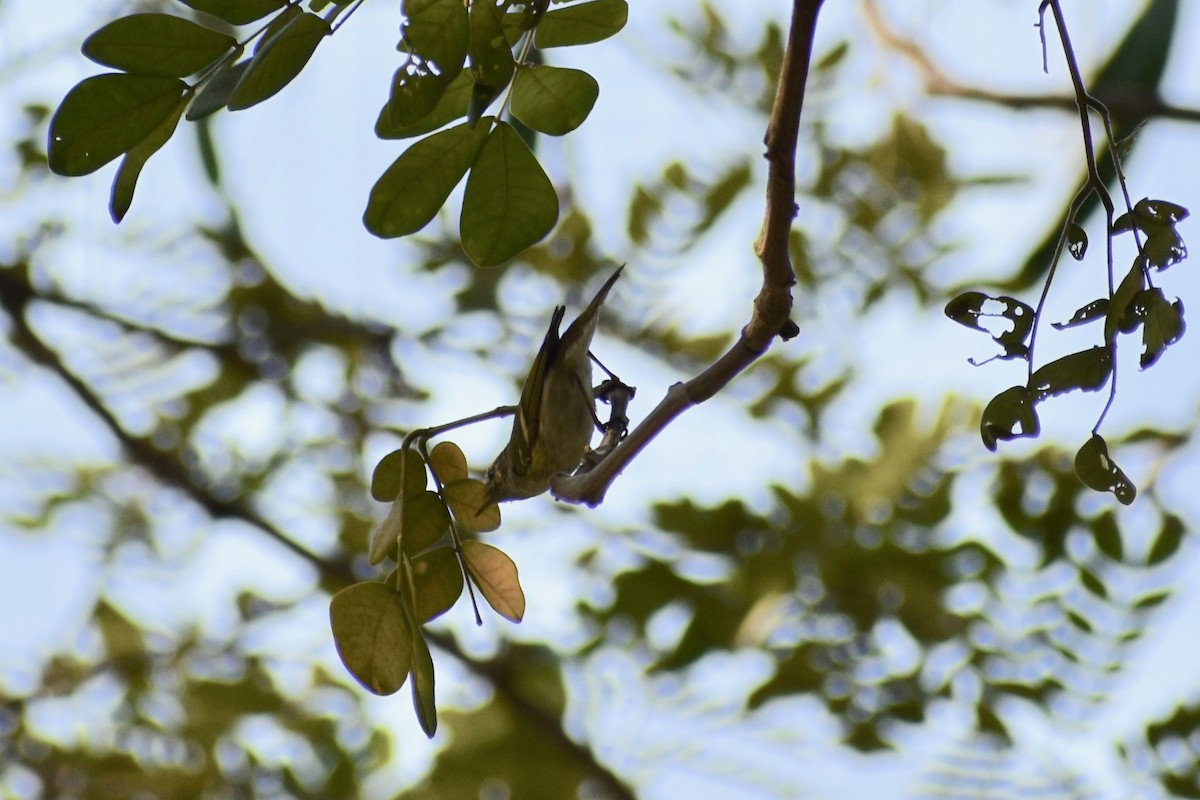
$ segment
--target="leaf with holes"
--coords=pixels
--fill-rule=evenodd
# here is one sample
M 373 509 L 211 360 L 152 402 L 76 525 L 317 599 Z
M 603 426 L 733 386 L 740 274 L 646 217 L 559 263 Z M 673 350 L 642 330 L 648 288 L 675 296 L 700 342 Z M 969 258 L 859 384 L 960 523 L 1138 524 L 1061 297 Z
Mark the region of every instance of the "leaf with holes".
M 242 110 L 253 106 L 273 96 L 299 75 L 323 39 L 330 34 L 330 24 L 320 17 L 309 13 L 300 13 L 288 22 L 278 33 L 262 42 L 231 95 L 228 106 L 230 110 Z
M 234 38 L 186 19 L 167 14 L 143 13 L 123 17 L 107 24 L 88 37 L 81 48 L 84 55 L 97 63 L 132 73 L 182 78 L 200 71 L 218 59 L 238 44 Z
M 1051 323 L 1055 329 L 1060 330 L 1078 326 L 1106 316 L 1110 303 L 1107 298 L 1100 298 L 1080 307 L 1067 322 L 1057 323 Z
M 994 358 L 1003 359 L 1026 358 L 1029 352 L 1027 342 L 1032 330 L 1034 315 L 1032 307 L 1010 296 L 991 297 L 979 292 L 966 292 L 952 299 L 944 309 L 947 316 L 962 325 L 988 333 L 1003 349 L 1002 353 L 983 361 L 969 360 L 974 366 L 986 363 Z M 981 323 L 984 317 L 1004 318 L 1012 324 L 1009 329 L 995 334 Z
M 495 547 L 479 542 L 469 541 L 462 544 L 462 552 L 468 571 L 489 604 L 497 613 L 513 622 L 520 622 L 525 612 L 525 598 L 519 582 L 516 564 L 504 552 Z
M 502 264 L 545 237 L 558 220 L 558 198 L 553 186 L 528 146 L 510 125 L 498 121 L 481 148 L 468 178 L 460 219 L 460 234 L 464 251 L 477 266 L 486 267 Z
M 535 43 L 538 48 L 547 48 L 588 44 L 604 40 L 618 33 L 627 23 L 629 6 L 626 0 L 594 0 L 590 2 L 578 3 L 546 13 L 536 27 Z
M 1075 456 L 1075 470 L 1079 478 L 1085 485 L 1094 490 L 1113 493 L 1122 504 L 1130 505 L 1136 497 L 1136 487 L 1109 456 L 1106 443 L 1098 434 L 1094 434 L 1080 449 Z
M 393 114 L 391 99 L 382 109 L 375 124 L 375 134 L 380 139 L 403 139 L 430 133 L 467 114 L 469 101 L 474 83 L 469 72 L 461 71 L 457 77 L 444 89 L 435 107 L 423 117 L 411 123 L 400 123 L 396 120 L 405 114 Z
M 1161 288 L 1143 290 L 1133 304 L 1134 308 L 1144 309 L 1143 320 L 1143 351 L 1140 357 L 1140 366 L 1143 370 L 1154 364 L 1169 345 L 1176 343 L 1182 336 L 1186 328 L 1183 316 L 1184 311 L 1182 302 L 1178 299 L 1171 302 L 1166 299 Z
M 1140 263 L 1134 263 L 1114 293 L 1106 316 L 1105 329 L 1105 341 L 1110 343 L 1114 341 L 1117 332 L 1128 333 L 1135 329 L 1142 319 L 1135 313 L 1131 313 L 1131 307 L 1145 284 L 1145 272 Z
M 1034 372 L 1029 385 L 1035 403 L 1072 390 L 1097 391 L 1106 384 L 1112 369 L 1112 352 L 1107 346 L 1099 346 L 1070 354 L 1042 366 Z
M 392 694 L 400 689 L 412 667 L 413 657 L 413 631 L 399 594 L 391 587 L 379 582 L 362 582 L 343 589 L 332 598 L 330 605 L 330 622 L 336 649 L 347 670 L 368 690 L 379 695 Z
M 1026 386 L 1013 386 L 993 398 L 985 408 L 981 422 L 981 437 L 986 447 L 992 451 L 996 451 L 997 441 L 1037 436 L 1040 431 L 1040 424 L 1034 406 L 1034 400 Z
M 1076 223 L 1071 222 L 1067 228 L 1067 248 L 1071 255 L 1077 260 L 1082 260 L 1085 256 L 1088 244 L 1087 235 L 1083 228 Z

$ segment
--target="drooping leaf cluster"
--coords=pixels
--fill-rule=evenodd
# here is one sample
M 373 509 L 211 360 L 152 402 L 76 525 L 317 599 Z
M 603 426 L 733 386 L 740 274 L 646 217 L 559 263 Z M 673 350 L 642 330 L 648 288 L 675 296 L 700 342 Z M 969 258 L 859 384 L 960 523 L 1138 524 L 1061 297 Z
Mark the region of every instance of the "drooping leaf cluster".
M 376 135 L 384 139 L 423 137 L 408 147 L 375 183 L 368 200 L 363 224 L 383 239 L 413 234 L 429 223 L 468 173 L 459 227 L 465 253 L 480 267 L 501 264 L 546 236 L 559 219 L 558 195 L 527 142 L 537 133 L 561 137 L 585 121 L 599 95 L 598 83 L 584 71 L 540 64 L 540 50 L 598 42 L 622 29 L 628 14 L 627 0 L 587 0 L 549 11 L 549 0 L 462 3 L 458 0 L 405 0 L 403 34 L 398 48 L 406 58 L 393 77 L 390 96 L 376 123 Z M 247 3 L 191 1 L 184 3 L 225 23 L 223 31 L 191 19 L 160 13 L 134 14 L 107 24 L 84 41 L 83 54 L 102 65 L 123 71 L 86 78 L 65 96 L 51 123 L 48 152 L 50 168 L 60 175 L 84 176 L 125 154 L 113 184 L 109 210 L 115 222 L 123 219 L 131 204 L 138 177 L 147 160 L 168 142 L 182 117 L 198 121 L 222 109 L 245 110 L 275 95 L 300 74 L 319 46 L 356 7 L 347 1 L 308 0 L 309 11 L 291 0 L 257 0 Z M 229 27 L 258 22 L 273 14 L 271 20 L 241 41 L 228 34 Z M 490 117 L 483 112 L 503 95 L 500 108 Z

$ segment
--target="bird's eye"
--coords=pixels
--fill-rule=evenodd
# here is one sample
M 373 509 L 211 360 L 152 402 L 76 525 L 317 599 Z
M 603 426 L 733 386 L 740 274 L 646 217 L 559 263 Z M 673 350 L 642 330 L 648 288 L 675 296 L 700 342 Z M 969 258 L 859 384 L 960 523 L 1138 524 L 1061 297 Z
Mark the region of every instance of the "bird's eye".
M 488 482 L 492 481 L 495 475 L 496 469 L 494 464 L 487 469 L 486 474 L 486 478 Z

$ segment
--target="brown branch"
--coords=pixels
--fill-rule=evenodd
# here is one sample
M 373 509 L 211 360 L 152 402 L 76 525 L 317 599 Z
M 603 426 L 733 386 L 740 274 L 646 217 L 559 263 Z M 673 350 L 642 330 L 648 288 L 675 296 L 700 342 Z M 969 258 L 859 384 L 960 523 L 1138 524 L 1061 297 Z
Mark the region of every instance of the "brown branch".
M 120 444 L 130 462 L 146 470 L 161 484 L 182 491 L 215 519 L 235 519 L 245 522 L 292 553 L 316 571 L 324 588 L 331 593 L 359 581 L 346 558 L 332 558 L 315 553 L 291 539 L 244 501 L 222 499 L 198 483 L 179 458 L 155 446 L 149 440 L 131 435 L 89 385 L 68 369 L 57 352 L 46 343 L 30 325 L 25 316 L 29 305 L 41 297 L 28 280 L 27 266 L 19 265 L 0 269 L 0 304 L 10 319 L 8 338 L 30 361 L 46 368 L 56 375 L 103 424 Z M 547 740 L 554 743 L 568 761 L 579 766 L 602 790 L 604 796 L 622 800 L 634 800 L 635 795 L 616 774 L 599 762 L 588 747 L 571 739 L 563 729 L 560 718 L 531 699 L 517 676 L 511 675 L 502 657 L 481 661 L 468 656 L 449 635 L 425 631 L 426 639 L 436 647 L 460 661 L 474 674 L 490 683 L 500 697 Z
M 789 317 L 792 305 L 791 288 L 796 282 L 787 243 L 797 208 L 795 198 L 795 157 L 799 126 L 817 19 L 822 0 L 794 0 L 791 22 L 777 90 L 765 138 L 768 178 L 763 226 L 755 248 L 762 265 L 763 284 L 754 302 L 753 312 L 736 343 L 723 356 L 690 381 L 671 386 L 663 399 L 612 453 L 591 471 L 577 476 L 556 478 L 551 485 L 556 499 L 598 506 L 615 477 L 678 415 L 713 396 L 766 352 L 776 336 L 790 338 L 797 330 Z

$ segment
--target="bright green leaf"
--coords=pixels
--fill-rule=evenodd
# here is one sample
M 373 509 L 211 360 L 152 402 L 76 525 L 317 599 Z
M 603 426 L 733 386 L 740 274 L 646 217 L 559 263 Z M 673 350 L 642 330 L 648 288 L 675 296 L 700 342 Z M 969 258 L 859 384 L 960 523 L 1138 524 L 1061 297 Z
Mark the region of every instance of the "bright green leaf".
M 497 613 L 513 622 L 520 622 L 525 612 L 525 597 L 521 588 L 515 563 L 502 551 L 490 545 L 475 541 L 469 541 L 462 544 L 462 554 L 469 573 L 489 604 Z
M 177 109 L 177 104 L 188 88 L 183 81 L 171 77 L 121 74 L 102 74 L 85 79 L 69 91 L 51 120 L 48 141 L 48 161 L 50 169 L 58 175 L 81 176 L 93 172 L 146 139 Z
M 1008 440 L 1025 437 L 1036 437 L 1040 431 L 1040 423 L 1036 414 L 1033 397 L 1025 386 L 1013 386 L 993 398 L 986 407 L 983 413 L 981 423 L 981 437 L 986 447 L 995 452 L 998 440 Z
M 411 560 L 411 571 L 415 588 L 414 613 L 417 622 L 424 623 L 440 615 L 453 606 L 463 591 L 463 578 L 461 566 L 453 549 L 449 547 L 439 547 Z
M 400 488 L 404 486 L 403 497 L 410 497 L 424 491 L 427 485 L 427 475 L 422 457 L 414 450 L 401 448 L 393 451 L 380 460 L 373 471 L 371 482 L 371 494 L 374 499 L 381 502 L 392 502 L 400 496 Z
M 183 18 L 165 14 L 145 13 L 120 18 L 104 26 L 87 38 L 82 45 L 83 54 L 97 63 L 133 73 L 182 78 L 198 72 L 218 59 L 237 44 L 234 38 Z
M 550 135 L 563 135 L 579 127 L 588 116 L 598 98 L 599 86 L 591 74 L 578 70 L 543 65 L 521 68 L 513 81 L 512 111 L 515 116 L 532 129 Z
M 467 181 L 460 222 L 460 235 L 465 252 L 476 265 L 486 267 L 504 263 L 541 239 L 550 232 L 558 218 L 558 198 L 553 186 L 533 154 L 515 131 L 506 123 L 498 122 L 480 150 Z
M 390 586 L 377 582 L 364 582 L 350 586 L 334 595 L 330 604 L 330 622 L 337 651 L 348 671 L 368 690 L 378 695 L 387 695 L 399 691 L 413 664 L 413 632 L 398 593 Z
M 614 35 L 625 26 L 628 16 L 628 3 L 624 0 L 594 0 L 590 2 L 573 4 L 547 13 L 537 26 L 535 34 L 535 45 L 542 49 L 555 47 L 587 44 L 600 41 Z
M 500 527 L 501 517 L 498 505 L 488 500 L 485 483 L 472 479 L 463 479 L 444 485 L 443 494 L 461 529 L 469 533 L 489 532 Z
M 329 24 L 323 19 L 313 14 L 301 13 L 294 18 L 277 34 L 263 41 L 231 95 L 228 106 L 232 111 L 248 108 L 269 98 L 280 91 L 298 75 L 309 60 L 324 37 L 330 33 Z
M 1085 485 L 1094 490 L 1113 493 L 1122 504 L 1130 505 L 1136 497 L 1136 487 L 1110 457 L 1104 439 L 1097 434 L 1093 435 L 1080 449 L 1075 456 L 1075 469 L 1079 478 Z M 1119 552 L 1119 535 L 1117 548 Z
M 194 9 L 211 14 L 233 25 L 243 25 L 256 21 L 281 8 L 286 4 L 288 0 L 180 0 L 186 5 Z
M 110 200 L 110 214 L 115 223 L 120 223 L 130 207 L 139 175 L 147 160 L 167 143 L 173 134 L 184 111 L 189 105 L 190 97 L 186 94 L 178 100 L 175 108 L 149 136 L 129 150 L 117 171 L 112 188 Z
M 399 123 L 395 120 L 405 114 L 393 115 L 391 99 L 382 109 L 375 125 L 375 134 L 380 139 L 401 139 L 422 135 L 433 131 L 467 114 L 469 101 L 474 82 L 469 72 L 462 71 L 444 90 L 432 111 L 414 122 L 406 124 Z
M 233 92 L 245 71 L 251 63 L 249 59 L 236 63 L 231 59 L 228 63 L 220 68 L 205 83 L 197 94 L 186 114 L 188 121 L 198 121 L 226 107 Z M 238 48 L 239 55 L 242 48 Z
M 364 223 L 368 230 L 382 238 L 392 238 L 413 233 L 426 225 L 436 214 L 478 155 L 488 133 L 489 125 L 464 123 L 414 143 L 389 167 L 372 188 L 364 217 Z
M 1073 353 L 1046 364 L 1034 372 L 1029 385 L 1035 402 L 1073 390 L 1096 391 L 1105 385 L 1112 370 L 1112 350 L 1106 346 L 1098 346 L 1082 351 Z
M 405 0 L 403 7 L 405 22 L 403 33 L 404 39 L 422 59 L 435 65 L 438 73 L 453 78 L 461 71 L 468 50 L 469 34 L 468 5 L 461 0 Z

